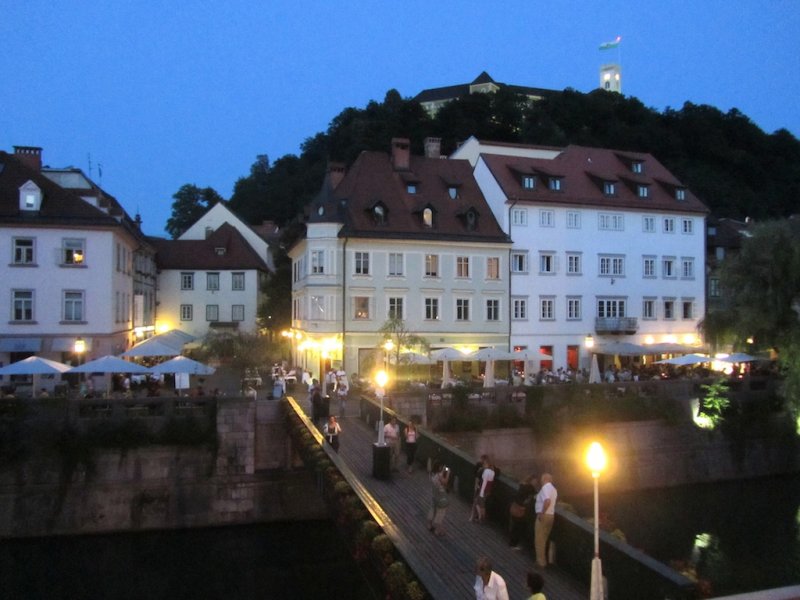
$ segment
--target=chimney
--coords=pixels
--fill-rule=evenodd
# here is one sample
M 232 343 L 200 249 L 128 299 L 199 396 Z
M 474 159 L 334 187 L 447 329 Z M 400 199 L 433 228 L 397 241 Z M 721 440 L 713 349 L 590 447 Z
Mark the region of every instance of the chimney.
M 441 158 L 441 138 L 427 137 L 424 141 L 425 156 L 428 158 Z
M 326 176 L 331 189 L 335 190 L 344 178 L 345 174 L 345 168 L 342 163 L 330 162 L 327 168 Z
M 392 165 L 395 170 L 409 170 L 410 166 L 410 143 L 408 138 L 393 138 L 391 142 L 392 149 L 391 156 Z
M 42 164 L 41 156 L 42 152 L 42 147 L 24 146 L 14 146 L 14 154 L 17 159 L 27 167 L 37 171 L 37 172 L 41 170 Z

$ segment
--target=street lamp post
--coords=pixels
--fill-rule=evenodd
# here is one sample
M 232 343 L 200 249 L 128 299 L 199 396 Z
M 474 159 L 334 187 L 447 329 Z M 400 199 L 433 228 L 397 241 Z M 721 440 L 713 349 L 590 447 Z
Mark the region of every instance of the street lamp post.
M 76 366 L 81 366 L 83 363 L 83 357 L 86 349 L 86 345 L 85 341 L 82 337 L 78 337 L 74 342 L 73 351 L 77 354 L 78 358 L 78 365 Z M 79 393 L 81 396 L 85 395 L 83 390 L 81 388 L 84 380 L 84 376 L 81 372 L 78 377 Z
M 605 469 L 607 460 L 604 450 L 599 442 L 592 442 L 590 445 L 586 455 L 586 462 L 592 474 L 594 485 L 594 556 L 592 562 L 590 593 L 590 600 L 602 600 L 604 597 L 602 569 L 599 551 L 599 488 L 598 484 L 600 473 Z
M 391 460 L 390 447 L 386 445 L 384 431 L 384 400 L 385 390 L 388 380 L 388 376 L 385 370 L 381 370 L 376 375 L 376 395 L 380 400 L 380 418 L 377 424 L 378 430 L 378 441 L 373 446 L 373 476 L 378 479 L 388 480 L 390 478 L 391 466 Z
M 376 390 L 376 394 L 380 401 L 380 417 L 378 423 L 378 445 L 385 446 L 384 427 L 384 402 L 385 390 L 388 380 L 388 375 L 385 370 L 381 370 L 376 375 L 376 382 L 378 386 Z

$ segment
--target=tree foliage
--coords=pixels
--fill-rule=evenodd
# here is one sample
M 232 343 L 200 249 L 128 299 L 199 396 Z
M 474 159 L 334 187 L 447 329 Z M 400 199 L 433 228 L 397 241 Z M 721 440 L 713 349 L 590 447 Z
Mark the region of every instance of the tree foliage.
M 172 215 L 167 221 L 166 230 L 174 240 L 181 235 L 210 208 L 224 199 L 211 187 L 201 188 L 193 184 L 184 184 L 173 196 Z

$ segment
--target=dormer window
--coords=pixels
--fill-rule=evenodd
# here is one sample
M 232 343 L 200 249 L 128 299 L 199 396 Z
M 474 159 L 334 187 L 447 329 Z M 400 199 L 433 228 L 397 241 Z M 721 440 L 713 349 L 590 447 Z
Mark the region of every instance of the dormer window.
M 423 211 L 423 225 L 429 228 L 433 227 L 433 218 L 434 216 L 432 208 L 425 208 Z
M 408 183 L 407 186 L 407 193 L 410 194 L 416 194 L 418 188 L 417 184 L 413 183 Z
M 605 196 L 612 196 L 616 195 L 616 186 L 615 182 L 609 181 L 605 181 L 603 184 L 603 192 Z
M 550 177 L 548 181 L 548 186 L 551 191 L 562 191 L 562 185 L 561 178 L 555 177 Z
M 535 189 L 535 177 L 531 175 L 524 175 L 521 179 L 521 184 L 524 189 Z
M 686 199 L 686 189 L 681 187 L 677 187 L 679 188 L 675 188 L 675 199 L 678 201 L 685 201 Z
M 388 215 L 388 210 L 385 205 L 379 202 L 372 207 L 372 216 L 375 224 L 380 225 L 384 225 L 387 223 Z
M 224 256 L 226 253 L 226 248 L 224 247 L 215 247 L 215 254 L 218 256 Z
M 631 171 L 632 173 L 641 174 L 644 172 L 644 165 L 643 161 L 639 161 L 635 160 L 631 162 Z
M 641 184 L 640 183 L 637 187 L 637 193 L 638 197 L 643 198 L 648 198 L 649 196 L 649 186 Z
M 19 209 L 22 211 L 39 211 L 41 207 L 42 195 L 41 189 L 32 181 L 29 180 L 19 188 L 20 197 L 19 198 Z
M 449 186 L 448 189 L 448 194 L 450 198 L 454 200 L 458 198 L 459 196 L 458 186 Z
M 473 231 L 477 228 L 478 216 L 477 212 L 473 209 L 469 209 L 465 215 L 467 230 Z

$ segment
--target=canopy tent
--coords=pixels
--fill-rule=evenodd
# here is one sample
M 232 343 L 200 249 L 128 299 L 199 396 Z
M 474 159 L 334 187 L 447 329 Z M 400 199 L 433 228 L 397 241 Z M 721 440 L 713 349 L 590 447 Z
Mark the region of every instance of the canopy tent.
M 710 362 L 715 359 L 708 356 L 697 354 L 686 354 L 686 355 L 658 361 L 654 364 L 667 364 L 679 366 L 686 366 Z
M 69 365 L 36 356 L 32 356 L 27 358 L 0 368 L 0 375 L 32 375 L 32 396 L 35 396 L 37 387 L 36 376 L 46 374 L 62 374 L 72 369 Z

